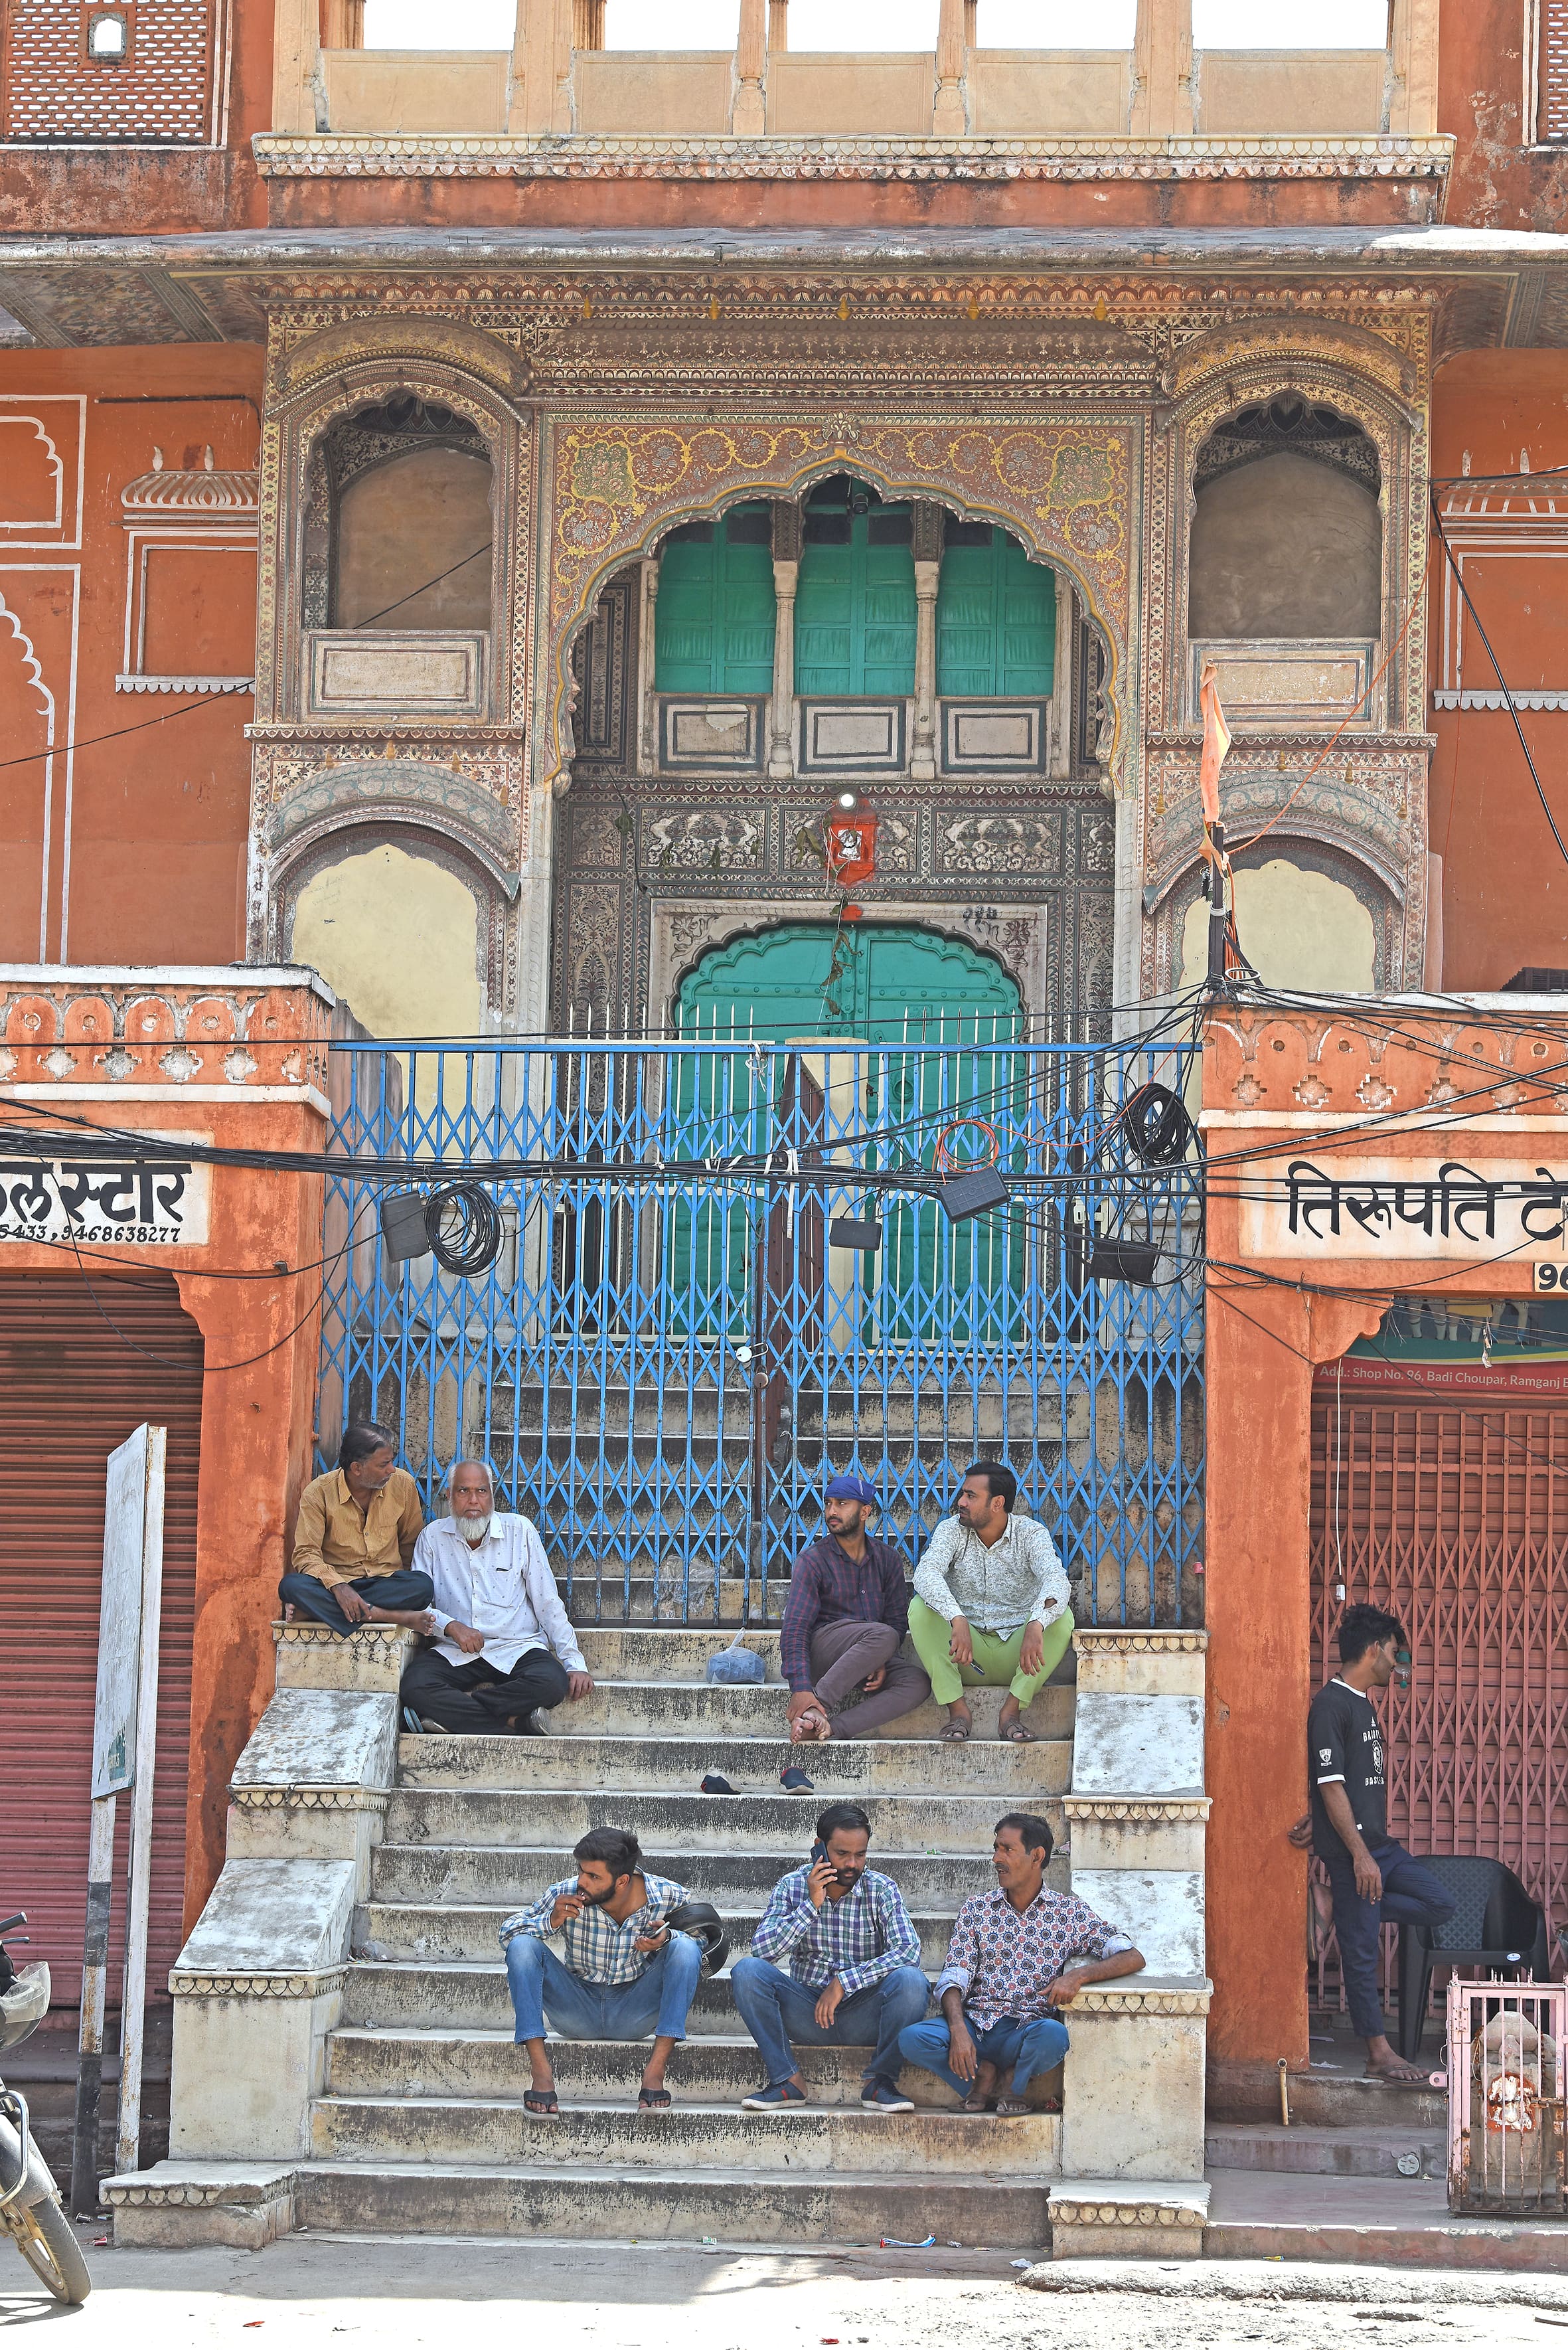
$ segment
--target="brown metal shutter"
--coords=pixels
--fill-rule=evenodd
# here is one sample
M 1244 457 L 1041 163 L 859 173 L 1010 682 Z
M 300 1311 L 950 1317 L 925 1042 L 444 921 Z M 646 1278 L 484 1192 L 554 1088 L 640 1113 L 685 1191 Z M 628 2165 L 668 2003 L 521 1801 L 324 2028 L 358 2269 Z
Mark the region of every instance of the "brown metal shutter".
M 1568 1539 L 1568 1406 L 1508 1398 L 1450 1403 L 1401 1390 L 1339 1397 L 1324 1384 L 1314 1392 L 1312 1528 L 1314 1689 L 1334 1669 L 1333 1635 L 1343 1606 L 1367 1601 L 1397 1615 L 1411 1633 L 1413 1672 L 1409 1692 L 1388 1689 L 1377 1701 L 1387 1749 L 1390 1832 L 1415 1853 L 1481 1854 L 1507 1864 L 1559 1924 L 1568 1918 L 1568 1654 L 1561 1560 Z
M 49 1961 L 57 2003 L 73 2004 L 79 1996 L 102 1550 L 105 1458 L 143 1419 L 168 1428 L 168 1440 L 149 1996 L 161 2001 L 182 1940 L 199 1447 L 204 1357 L 201 1332 L 181 1307 L 173 1277 L 107 1274 L 90 1275 L 102 1312 L 80 1276 L 0 1272 L 0 1915 L 25 1908 L 32 1946 L 17 1955 Z M 119 1804 L 110 2000 L 119 2001 L 129 1798 Z

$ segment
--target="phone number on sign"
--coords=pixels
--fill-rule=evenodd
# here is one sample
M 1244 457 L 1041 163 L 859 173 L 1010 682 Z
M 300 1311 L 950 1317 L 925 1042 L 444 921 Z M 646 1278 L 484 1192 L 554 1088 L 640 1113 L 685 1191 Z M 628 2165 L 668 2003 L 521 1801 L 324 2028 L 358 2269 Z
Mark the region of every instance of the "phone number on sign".
M 47 1223 L 18 1224 L 0 1221 L 0 1239 L 26 1243 L 56 1243 L 72 1239 L 82 1243 L 111 1243 L 150 1244 L 179 1244 L 186 1237 L 181 1227 L 143 1224 L 78 1224 L 66 1229 Z

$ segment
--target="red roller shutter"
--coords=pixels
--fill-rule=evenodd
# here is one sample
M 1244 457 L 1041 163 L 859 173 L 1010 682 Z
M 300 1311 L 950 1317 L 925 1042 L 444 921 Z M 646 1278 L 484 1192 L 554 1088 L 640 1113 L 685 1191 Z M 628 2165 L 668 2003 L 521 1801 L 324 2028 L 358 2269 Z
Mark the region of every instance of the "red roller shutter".
M 25 1908 L 33 1944 L 23 1955 L 49 1961 L 57 2002 L 72 2005 L 79 1996 L 107 1456 L 142 1420 L 167 1427 L 168 1441 L 149 1994 L 165 2000 L 167 1972 L 181 1946 L 195 1562 L 197 1481 L 203 1367 L 202 1336 L 181 1307 L 172 1276 L 91 1275 L 102 1313 L 79 1276 L 0 1272 L 0 1914 Z M 110 1998 L 119 2001 L 129 1801 L 119 1804 Z

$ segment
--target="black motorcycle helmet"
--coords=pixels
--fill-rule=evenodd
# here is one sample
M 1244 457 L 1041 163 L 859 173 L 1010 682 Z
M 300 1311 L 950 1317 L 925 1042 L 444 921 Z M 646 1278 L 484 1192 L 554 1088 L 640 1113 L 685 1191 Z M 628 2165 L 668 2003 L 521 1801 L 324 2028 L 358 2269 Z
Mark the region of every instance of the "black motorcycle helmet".
M 730 1953 L 730 1939 L 717 1911 L 710 1902 L 699 1899 L 687 1899 L 667 1914 L 666 1923 L 670 1930 L 688 1933 L 701 1944 L 703 1953 L 701 1972 L 706 1977 L 717 1976 L 727 1963 Z

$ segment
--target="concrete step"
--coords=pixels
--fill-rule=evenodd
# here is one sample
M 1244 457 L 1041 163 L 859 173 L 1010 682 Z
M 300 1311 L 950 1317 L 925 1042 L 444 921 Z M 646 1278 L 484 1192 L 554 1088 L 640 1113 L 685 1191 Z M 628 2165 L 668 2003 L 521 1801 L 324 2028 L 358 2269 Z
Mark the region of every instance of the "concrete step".
M 440 2165 L 424 2162 L 301 2163 L 297 2175 L 297 2225 L 316 2232 L 545 2238 L 796 2244 L 876 2244 L 881 2237 L 987 2245 L 992 2250 L 1033 2251 L 1047 2241 L 1050 2177 L 1025 2175 L 1010 2167 L 1004 2139 L 999 2139 L 995 2168 L 987 2173 L 799 2175 L 784 2168 L 782 2146 L 770 2158 L 765 2138 L 757 2151 L 758 2168 L 737 2173 L 584 2165 Z
M 702 1680 L 707 1660 L 731 1645 L 734 1631 L 702 1625 L 656 1627 L 612 1625 L 584 1629 L 581 1646 L 592 1674 L 607 1679 Z M 743 1646 L 763 1659 L 769 1683 L 780 1681 L 780 1633 L 776 1627 L 760 1625 L 744 1632 Z M 1070 1648 L 1047 1687 L 1071 1686 L 1075 1678 L 1075 1657 Z
M 766 1792 L 767 1776 L 734 1798 L 698 1794 L 700 1772 L 688 1780 L 691 1792 L 621 1792 L 579 1781 L 578 1785 L 530 1787 L 523 1800 L 517 1789 L 465 1790 L 450 1786 L 400 1786 L 389 1799 L 384 1829 L 389 1843 L 500 1847 L 522 1830 L 533 1842 L 570 1847 L 592 1826 L 612 1825 L 631 1830 L 648 1852 L 784 1854 L 796 1866 L 808 1851 L 815 1806 L 839 1794 L 864 1797 L 873 1822 L 874 1851 L 893 1849 L 946 1856 L 975 1854 L 984 1884 L 996 1818 L 1026 1791 L 1016 1787 L 981 1794 L 891 1794 L 852 1783 L 827 1786 L 815 1768 L 816 1798 Z M 1046 1818 L 1059 1842 L 1064 1832 L 1060 1800 L 1030 1788 L 1030 1807 Z M 528 1755 L 538 1752 L 546 1741 L 510 1741 Z M 688 1883 L 699 1874 L 690 1860 L 673 1874 Z M 1019 1749 L 1029 1759 L 1055 1749 Z
M 1056 2117 L 1041 2114 L 1005 2123 L 958 2112 L 889 2114 L 850 2107 L 758 2115 L 734 2105 L 680 2104 L 659 2114 L 637 2111 L 634 2101 L 566 2105 L 554 2123 L 534 2119 L 515 2099 L 345 2097 L 327 2094 L 312 2105 L 313 2152 L 326 2159 L 447 2161 L 466 2164 L 554 2163 L 635 2170 L 749 2171 L 753 2165 L 805 2173 L 846 2170 L 864 2176 L 960 2175 L 983 2172 L 1001 2160 L 1040 2175 L 1056 2168 Z
M 749 1578 L 725 1576 L 715 1586 L 711 1573 L 683 1573 L 678 1560 L 655 1575 L 650 1570 L 627 1577 L 618 1571 L 567 1573 L 556 1563 L 556 1576 L 572 1621 L 585 1626 L 690 1622 L 727 1627 L 730 1633 L 748 1623 L 776 1622 L 782 1617 L 788 1591 L 788 1574 L 770 1574 L 765 1581 L 759 1570 Z
M 1208 2169 L 1355 2178 L 1445 2178 L 1447 2165 L 1447 2141 L 1445 2133 L 1367 2127 L 1351 2128 L 1251 2124 L 1210 2124 L 1206 2135 L 1206 2166 Z
M 806 1765 L 820 1802 L 903 1795 L 962 1797 L 983 1788 L 1014 1804 L 1064 1792 L 1070 1784 L 1072 1748 L 1068 1740 L 1044 1741 L 1032 1746 L 955 1744 L 916 1739 L 836 1741 L 812 1748 L 808 1758 L 782 1738 L 586 1735 L 484 1738 L 405 1734 L 400 1741 L 398 1801 L 418 1791 L 448 1790 L 478 1801 L 485 1792 L 527 1790 L 530 1799 L 550 1790 L 633 1790 L 642 1800 L 669 1790 L 697 1792 L 705 1774 L 717 1772 L 741 1789 L 777 1788 L 784 1768 Z
M 362 1943 L 372 1943 L 394 1960 L 492 1960 L 499 1951 L 499 1927 L 509 1910 L 500 1906 L 392 1904 L 373 1902 L 366 1908 Z M 939 1911 L 913 1910 L 910 1917 L 921 1939 L 921 1964 L 938 1971 L 944 1961 L 957 1909 Z M 762 1915 L 762 1903 L 742 1908 L 726 1901 L 722 1913 L 731 1935 L 732 1958 L 747 1953 Z M 575 1863 L 562 1874 L 575 1874 Z
M 569 1846 L 386 1845 L 376 1849 L 372 1864 L 373 1898 L 389 1904 L 494 1908 L 504 1916 L 576 1872 Z M 735 1908 L 761 1908 L 786 1866 L 802 1864 L 807 1857 L 813 1813 L 803 1807 L 793 1852 L 739 1849 L 694 1853 L 691 1846 L 645 1849 L 646 1865 L 657 1874 L 700 1886 L 703 1898 L 711 1898 L 729 1916 Z M 884 1850 L 879 1841 L 873 1846 L 873 1865 L 897 1881 L 911 1908 L 955 1910 L 969 1895 L 993 1883 L 987 1853 L 913 1853 Z M 1061 1892 L 1070 1890 L 1070 1868 L 1060 1847 L 1048 1870 L 1047 1881 Z
M 520 2099 L 528 2084 L 528 2069 L 509 2031 L 422 2031 L 344 2027 L 331 2033 L 328 2045 L 329 2088 L 341 2096 Z M 673 2054 L 667 2079 L 673 2095 L 682 2105 L 736 2104 L 761 2084 L 763 2070 L 755 2046 L 732 2015 L 729 2033 L 695 2033 Z M 549 2052 L 562 2100 L 634 2103 L 648 2052 L 648 2043 L 553 2041 Z M 832 2046 L 800 2049 L 800 2066 L 814 2105 L 838 2107 L 858 2105 L 867 2049 Z M 917 2067 L 904 2067 L 899 2086 L 923 2111 L 953 2112 L 961 2101 L 936 2076 Z
M 498 1953 L 493 1961 L 352 1961 L 348 1970 L 343 1991 L 342 2024 L 379 2030 L 450 2032 L 509 2031 L 514 2021 L 504 1965 Z M 722 1976 L 701 1981 L 688 2018 L 691 2034 L 717 2033 L 732 2038 L 738 2028 L 738 2019 L 728 1981 Z
M 784 1735 L 788 1693 L 784 1684 L 724 1685 L 666 1678 L 600 1679 L 589 1698 L 562 1705 L 538 1718 L 550 1734 L 574 1738 L 598 1735 L 638 1738 L 778 1740 Z M 1024 1712 L 1024 1724 L 1044 1742 L 1070 1741 L 1074 1730 L 1075 1690 L 1047 1686 Z M 935 1740 L 946 1719 L 945 1709 L 929 1700 L 869 1736 L 880 1742 Z M 997 1720 L 1007 1692 L 985 1690 L 974 1692 L 975 1743 L 996 1742 Z M 811 1771 L 811 1756 L 797 1757 Z

